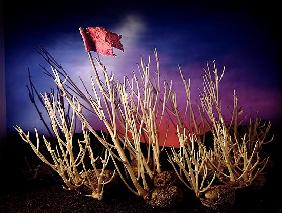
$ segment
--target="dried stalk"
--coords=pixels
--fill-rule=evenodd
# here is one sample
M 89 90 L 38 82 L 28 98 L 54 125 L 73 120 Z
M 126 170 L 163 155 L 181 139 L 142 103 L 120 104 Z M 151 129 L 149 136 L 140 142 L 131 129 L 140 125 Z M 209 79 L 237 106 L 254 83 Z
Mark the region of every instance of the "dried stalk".
M 266 136 L 270 128 L 270 124 L 265 126 L 258 119 L 253 123 L 251 119 L 247 127 L 247 132 L 240 134 L 238 133 L 239 121 L 239 114 L 241 113 L 238 108 L 238 98 L 234 90 L 233 109 L 232 120 L 229 126 L 223 115 L 219 91 L 219 85 L 224 73 L 224 69 L 220 77 L 218 74 L 217 68 L 214 62 L 212 69 L 209 64 L 203 78 L 203 89 L 201 95 L 201 106 L 206 116 L 207 120 L 210 125 L 213 136 L 213 148 L 209 153 L 209 157 L 210 168 L 214 171 L 221 182 L 230 184 L 236 187 L 243 187 L 251 184 L 258 174 L 262 172 L 267 163 L 268 159 L 261 159 L 260 154 L 262 145 L 268 142 L 266 140 Z
M 176 97 L 177 93 L 171 93 L 170 99 L 171 103 L 171 111 L 176 119 L 177 123 L 176 126 L 178 139 L 179 141 L 180 147 L 178 151 L 174 148 L 171 149 L 172 153 L 168 153 L 169 161 L 173 167 L 178 176 L 181 181 L 185 186 L 193 191 L 197 197 L 200 197 L 201 193 L 203 193 L 210 188 L 213 183 L 215 176 L 208 167 L 208 161 L 206 148 L 204 145 L 204 139 L 200 136 L 201 132 L 200 125 L 204 126 L 202 118 L 199 123 L 197 120 L 192 106 L 190 84 L 190 79 L 187 81 L 183 75 L 181 70 L 179 66 L 180 75 L 184 85 L 186 96 L 186 104 L 184 116 L 180 111 L 177 102 Z
M 37 129 L 35 129 L 36 143 L 33 143 L 29 133 L 25 133 L 21 128 L 17 126 L 16 129 L 23 140 L 30 145 L 35 154 L 40 158 L 40 160 L 50 166 L 53 170 L 57 172 L 63 180 L 68 190 L 76 189 L 83 185 L 84 185 L 93 190 L 92 197 L 98 199 L 102 199 L 104 183 L 102 179 L 105 168 L 109 162 L 110 153 L 106 152 L 104 158 L 95 159 L 90 145 L 90 139 L 83 123 L 82 124 L 84 139 L 83 141 L 78 140 L 77 143 L 79 147 L 78 153 L 75 153 L 74 148 L 74 142 L 73 138 L 75 131 L 76 115 L 73 110 L 68 121 L 65 110 L 65 106 L 62 101 L 62 97 L 57 98 L 51 93 L 46 93 L 41 96 L 51 122 L 51 126 L 57 142 L 50 141 L 43 136 L 44 147 L 40 148 L 41 142 Z M 90 170 L 94 171 L 98 181 L 94 188 L 86 173 L 86 168 L 84 163 L 87 158 L 90 159 L 92 167 Z M 97 159 L 101 161 L 102 165 L 102 169 L 98 170 L 96 166 Z M 74 99 L 76 106 L 80 109 L 80 105 L 78 101 Z
M 262 124 L 258 118 L 255 122 L 250 121 L 247 127 L 247 132 L 240 134 L 238 129 L 240 124 L 239 117 L 242 113 L 238 107 L 238 99 L 234 91 L 233 112 L 231 122 L 228 124 L 223 115 L 219 90 L 219 86 L 224 74 L 224 70 L 219 77 L 215 63 L 212 68 L 208 65 L 203 78 L 203 89 L 200 96 L 200 121 L 197 121 L 192 107 L 190 87 L 190 80 L 187 81 L 180 70 L 180 74 L 183 82 L 186 94 L 186 106 L 184 116 L 180 111 L 177 104 L 176 93 L 171 93 L 170 97 L 171 107 L 171 111 L 177 122 L 177 130 L 180 147 L 179 152 L 172 148 L 172 154 L 168 154 L 170 163 L 172 164 L 180 179 L 187 187 L 194 191 L 197 196 L 211 187 L 215 176 L 220 182 L 236 187 L 243 187 L 251 184 L 258 174 L 262 172 L 267 163 L 268 159 L 261 159 L 260 154 L 263 144 L 270 142 L 265 139 L 270 128 L 270 124 L 266 125 Z M 202 122 L 202 128 L 208 126 L 213 135 L 213 147 L 207 150 L 204 137 L 199 137 L 201 131 L 198 124 Z M 199 179 L 201 179 L 201 185 L 199 185 Z M 203 187 L 204 183 L 206 183 L 206 187 Z
M 180 143 L 180 147 L 178 151 L 175 150 L 175 148 L 172 148 L 172 154 L 168 154 L 169 160 L 174 169 L 182 183 L 184 183 L 185 186 L 193 191 L 197 197 L 200 197 L 201 193 L 203 193 L 210 188 L 215 178 L 214 174 L 211 178 L 210 171 L 207 165 L 207 153 L 205 147 L 199 148 L 197 143 L 198 139 L 195 134 L 187 134 L 185 128 L 181 133 L 179 128 L 177 128 L 178 138 Z
M 159 134 L 159 130 L 165 111 L 165 106 L 169 93 L 169 88 L 164 87 L 164 92 L 161 92 L 159 63 L 157 53 L 155 52 L 157 67 L 155 78 L 150 74 L 150 57 L 147 65 L 142 60 L 139 69 L 139 77 L 134 73 L 132 78 L 125 77 L 123 84 L 114 79 L 114 75 L 109 73 L 106 68 L 99 59 L 95 59 L 100 69 L 98 72 L 95 64 L 90 52 L 89 57 L 94 73 L 94 77 L 91 77 L 92 95 L 86 89 L 86 93 L 81 95 L 83 100 L 88 104 L 90 108 L 104 124 L 113 142 L 114 146 L 107 144 L 102 141 L 102 143 L 107 149 L 111 148 L 117 151 L 118 160 L 122 161 L 131 180 L 134 187 L 133 189 L 127 179 L 122 176 L 121 168 L 116 169 L 125 183 L 134 193 L 145 197 L 149 189 L 146 178 L 146 174 L 152 179 L 155 172 L 161 172 L 161 166 L 159 160 L 160 151 Z M 67 86 L 69 82 L 67 75 L 63 75 L 53 67 L 53 77 L 56 84 L 70 105 L 76 112 L 79 118 L 96 137 L 95 132 L 88 119 L 81 110 L 76 107 L 69 90 L 70 86 Z M 148 148 L 147 154 L 143 153 L 141 149 L 141 142 L 147 144 Z M 124 154 L 128 151 L 130 154 L 129 158 Z M 74 93 L 76 94 L 83 93 L 79 90 Z M 142 184 L 138 181 L 141 177 Z M 61 80 L 62 76 L 65 80 Z M 153 167 L 150 163 L 153 162 Z

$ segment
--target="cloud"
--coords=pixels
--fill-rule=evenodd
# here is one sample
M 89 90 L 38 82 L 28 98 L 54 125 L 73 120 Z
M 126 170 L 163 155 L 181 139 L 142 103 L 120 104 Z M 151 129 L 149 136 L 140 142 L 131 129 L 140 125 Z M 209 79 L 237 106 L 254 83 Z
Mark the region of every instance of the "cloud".
M 101 57 L 103 62 L 111 72 L 113 72 L 117 77 L 121 77 L 130 73 L 131 73 L 132 69 L 136 69 L 136 64 L 138 61 L 142 52 L 142 48 L 140 40 L 143 36 L 146 30 L 146 25 L 142 18 L 135 15 L 128 15 L 127 17 L 114 27 L 112 31 L 122 35 L 122 39 L 121 42 L 123 43 L 125 51 L 121 52 L 118 50 L 114 50 L 117 55 L 115 58 L 104 56 Z

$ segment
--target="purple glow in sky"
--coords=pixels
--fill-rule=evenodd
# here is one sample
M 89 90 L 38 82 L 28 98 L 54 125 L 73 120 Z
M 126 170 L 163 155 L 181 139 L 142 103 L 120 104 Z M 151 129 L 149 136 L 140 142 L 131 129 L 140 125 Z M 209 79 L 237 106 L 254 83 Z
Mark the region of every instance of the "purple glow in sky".
M 118 57 L 102 57 L 102 60 L 110 71 L 114 73 L 117 78 L 121 78 L 125 75 L 130 75 L 132 71 L 137 69 L 136 63 L 139 63 L 141 55 L 146 61 L 149 54 L 153 57 L 154 48 L 157 48 L 159 54 L 163 79 L 168 80 L 172 79 L 177 90 L 181 91 L 182 85 L 178 71 L 178 65 L 180 65 L 186 77 L 191 79 L 193 95 L 195 99 L 201 86 L 201 76 L 208 61 L 216 60 L 219 70 L 226 66 L 226 72 L 222 86 L 222 92 L 227 105 L 231 107 L 234 88 L 239 96 L 239 105 L 243 107 L 247 114 L 257 114 L 264 119 L 275 121 L 281 119 L 281 112 L 280 108 L 282 101 L 280 89 L 280 83 L 279 65 L 276 54 L 275 43 L 268 25 L 258 16 L 249 13 L 248 9 L 213 8 L 198 6 L 181 5 L 172 7 L 168 6 L 154 10 L 146 8 L 137 9 L 109 8 L 103 13 L 96 10 L 92 12 L 84 13 L 85 9 L 76 8 L 77 12 L 75 16 L 68 12 L 65 18 L 59 17 L 53 18 L 49 21 L 43 21 L 41 27 L 38 23 L 26 24 L 28 29 L 24 29 L 19 33 L 15 33 L 15 24 L 12 20 L 7 29 L 6 38 L 6 55 L 8 127 L 19 125 L 26 129 L 31 129 L 35 127 L 44 128 L 28 99 L 28 95 L 25 86 L 27 82 L 27 68 L 29 67 L 35 83 L 39 91 L 48 91 L 53 85 L 51 80 L 47 81 L 38 64 L 45 64 L 33 48 L 40 45 L 46 48 L 69 73 L 75 80 L 79 76 L 87 82 L 91 73 L 91 68 L 78 30 L 79 26 L 103 26 L 114 32 L 123 35 L 122 41 L 125 51 L 114 50 Z

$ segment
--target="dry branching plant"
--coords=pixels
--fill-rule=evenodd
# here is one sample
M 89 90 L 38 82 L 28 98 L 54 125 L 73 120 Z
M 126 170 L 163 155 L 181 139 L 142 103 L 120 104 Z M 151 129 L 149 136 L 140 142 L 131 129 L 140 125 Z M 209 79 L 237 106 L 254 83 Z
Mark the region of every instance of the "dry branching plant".
M 190 79 L 187 81 L 182 73 L 181 69 L 179 68 L 181 78 L 183 82 L 185 90 L 186 98 L 186 105 L 184 114 L 181 112 L 177 102 L 177 95 L 175 92 L 171 92 L 170 96 L 171 110 L 171 114 L 175 117 L 177 134 L 180 146 L 178 150 L 171 148 L 171 153 L 168 152 L 168 158 L 170 162 L 182 183 L 188 188 L 192 190 L 195 194 L 198 197 L 208 189 L 212 184 L 215 178 L 215 175 L 211 174 L 208 168 L 207 161 L 208 161 L 206 148 L 204 145 L 203 137 L 201 137 L 201 128 L 204 128 L 203 124 L 203 120 L 197 121 L 192 105 L 191 96 L 190 83 Z
M 146 64 L 141 58 L 141 62 L 138 68 L 139 74 L 134 73 L 131 78 L 125 76 L 121 83 L 108 71 L 99 58 L 95 58 L 96 63 L 89 52 L 90 60 L 93 69 L 94 75 L 91 79 L 91 91 L 90 93 L 82 80 L 84 92 L 77 87 L 66 73 L 58 66 L 56 62 L 52 62 L 53 59 L 47 55 L 47 62 L 51 64 L 55 83 L 71 107 L 76 113 L 78 117 L 88 130 L 98 138 L 95 130 L 92 125 L 90 120 L 86 113 L 86 110 L 93 112 L 103 124 L 111 138 L 113 144 L 98 139 L 110 152 L 117 171 L 120 177 L 128 188 L 135 194 L 143 197 L 147 200 L 150 200 L 150 193 L 151 189 L 150 182 L 153 182 L 154 177 L 162 172 L 160 161 L 161 144 L 165 144 L 166 136 L 160 143 L 160 125 L 166 125 L 162 123 L 171 87 L 167 84 L 161 85 L 159 59 L 155 50 L 156 70 L 152 72 L 150 56 Z M 84 111 L 74 102 L 73 93 L 78 97 L 82 106 L 84 106 Z M 126 169 L 127 178 L 123 171 L 124 167 Z M 142 150 L 142 146 L 147 148 Z
M 250 118 L 250 122 L 246 124 L 246 128 L 241 133 L 239 130 L 241 122 L 238 117 L 243 113 L 239 110 L 238 103 L 238 98 L 234 90 L 233 105 L 233 109 L 231 121 L 228 121 L 223 115 L 219 90 L 219 86 L 224 74 L 224 69 L 220 77 L 218 74 L 217 68 L 214 62 L 212 68 L 208 65 L 203 78 L 203 89 L 201 95 L 201 105 L 206 116 L 205 117 L 210 126 L 213 136 L 213 147 L 209 152 L 209 161 L 210 167 L 215 173 L 218 179 L 222 182 L 233 186 L 234 187 L 244 187 L 250 185 L 257 176 L 266 166 L 268 158 L 263 159 L 261 153 L 263 144 L 269 143 L 273 139 L 267 139 L 267 135 L 270 129 L 270 123 L 266 124 L 257 119 L 253 122 Z
M 36 139 L 35 143 L 30 136 L 29 132 L 25 133 L 21 128 L 17 126 L 16 129 L 23 140 L 29 145 L 40 160 L 49 166 L 60 175 L 66 187 L 65 188 L 69 190 L 77 189 L 82 186 L 86 186 L 91 191 L 91 195 L 93 198 L 102 200 L 104 185 L 110 182 L 115 175 L 115 173 L 107 174 L 109 173 L 106 168 L 110 158 L 110 152 L 106 150 L 103 157 L 95 157 L 91 147 L 89 133 L 82 122 L 81 127 L 83 135 L 83 140 L 74 141 L 73 135 L 74 136 L 77 120 L 75 112 L 70 109 L 66 110 L 64 100 L 59 91 L 57 94 L 53 93 L 46 93 L 42 95 L 42 99 L 50 119 L 52 130 L 56 140 L 48 139 L 44 136 L 42 137 L 43 141 L 43 147 L 37 128 L 35 132 Z M 77 99 L 73 98 L 73 102 L 75 103 L 77 108 L 81 108 Z M 97 168 L 97 164 L 102 164 L 101 168 Z M 87 166 L 87 161 L 91 162 L 89 164 Z
M 186 81 L 180 69 L 180 74 L 182 78 L 186 92 L 187 102 L 186 110 L 183 117 L 177 105 L 175 92 L 170 96 L 173 115 L 177 118 L 177 129 L 180 146 L 179 150 L 172 149 L 172 154 L 168 154 L 170 163 L 172 164 L 180 179 L 187 187 L 193 190 L 197 197 L 200 197 L 203 204 L 213 208 L 221 208 L 233 205 L 235 201 L 235 188 L 248 186 L 263 170 L 267 164 L 268 158 L 262 159 L 261 155 L 262 145 L 272 141 L 266 139 L 270 128 L 270 124 L 266 125 L 256 118 L 255 122 L 250 121 L 246 126 L 246 132 L 238 131 L 242 124 L 238 117 L 243 113 L 239 110 L 238 103 L 238 99 L 234 91 L 233 108 L 232 117 L 229 121 L 224 117 L 221 104 L 221 98 L 219 92 L 219 84 L 223 77 L 225 71 L 219 76 L 215 62 L 212 67 L 208 64 L 203 77 L 203 88 L 200 94 L 199 119 L 198 123 L 192 107 L 190 93 L 190 80 Z M 200 132 L 199 123 L 202 123 L 202 127 L 207 127 L 212 133 L 212 141 L 205 141 L 203 137 L 199 137 Z M 208 142 L 212 146 L 207 146 Z
M 186 134 L 185 127 L 182 133 L 177 126 L 178 138 L 180 143 L 180 147 L 178 151 L 175 150 L 175 148 L 172 148 L 172 154 L 168 154 L 169 160 L 182 183 L 184 183 L 185 186 L 193 191 L 197 197 L 200 197 L 201 193 L 205 192 L 212 184 L 214 180 L 215 176 L 210 177 L 207 164 L 207 153 L 205 147 L 199 148 L 198 140 L 197 136 L 194 134 Z
M 241 132 L 242 123 L 239 119 L 241 112 L 238 106 L 238 99 L 234 91 L 233 111 L 230 119 L 224 118 L 219 91 L 219 86 L 225 71 L 219 76 L 214 62 L 212 67 L 208 64 L 203 77 L 203 88 L 200 93 L 200 100 L 196 114 L 192 106 L 190 86 L 190 80 L 186 80 L 180 69 L 186 97 L 186 105 L 184 114 L 176 99 L 177 94 L 173 89 L 172 81 L 168 83 L 161 80 L 159 58 L 155 50 L 156 68 L 152 68 L 150 56 L 146 64 L 142 58 L 138 70 L 138 74 L 133 72 L 131 77 L 125 76 L 121 82 L 111 73 L 107 69 L 99 57 L 95 58 L 88 52 L 89 59 L 93 70 L 93 75 L 90 79 L 91 85 L 87 85 L 81 80 L 83 90 L 79 87 L 49 53 L 42 48 L 38 51 L 52 68 L 52 73 L 45 70 L 49 76 L 53 78 L 59 92 L 58 98 L 53 94 L 43 94 L 42 99 L 51 121 L 52 131 L 56 138 L 56 142 L 48 141 L 43 135 L 43 143 L 51 156 L 47 157 L 39 150 L 40 140 L 36 129 L 36 143 L 32 142 L 28 133 L 24 133 L 20 127 L 16 128 L 24 141 L 28 143 L 39 158 L 54 169 L 62 178 L 68 189 L 75 189 L 83 185 L 91 189 L 91 196 L 98 199 L 102 199 L 104 185 L 112 180 L 115 176 L 115 172 L 106 169 L 110 158 L 114 165 L 116 172 L 129 190 L 135 194 L 142 197 L 153 206 L 163 207 L 171 205 L 180 198 L 181 194 L 175 183 L 174 175 L 200 199 L 204 205 L 217 209 L 234 204 L 235 198 L 235 188 L 249 186 L 263 170 L 269 159 L 262 159 L 261 152 L 263 144 L 267 143 L 267 135 L 271 124 L 265 125 L 258 119 L 254 122 L 250 121 L 246 126 L 246 132 Z M 168 153 L 168 160 L 173 168 L 173 172 L 162 170 L 160 154 L 167 139 L 167 131 L 163 138 L 161 130 L 168 125 L 174 125 L 179 142 L 179 148 L 172 148 Z M 95 150 L 91 148 L 90 135 L 91 133 L 106 150 L 103 157 L 94 157 Z M 104 135 L 99 135 L 92 122 L 93 115 L 100 119 L 112 141 L 107 141 Z M 79 120 L 84 139 L 73 142 L 76 119 Z M 208 129 L 212 132 L 212 141 L 206 141 L 202 131 Z M 74 152 L 74 143 L 79 148 L 79 152 Z M 69 107 L 66 113 L 64 100 Z M 86 165 L 86 160 L 90 161 L 90 165 Z

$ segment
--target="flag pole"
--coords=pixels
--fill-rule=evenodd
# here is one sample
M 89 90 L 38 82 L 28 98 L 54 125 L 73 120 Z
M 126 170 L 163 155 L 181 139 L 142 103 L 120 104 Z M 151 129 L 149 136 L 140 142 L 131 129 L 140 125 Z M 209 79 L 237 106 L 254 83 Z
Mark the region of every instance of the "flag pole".
M 87 52 L 89 59 L 90 62 L 92 67 L 95 74 L 95 76 L 99 83 L 100 81 L 101 83 L 98 72 L 95 65 L 93 57 L 90 51 L 88 52 Z
M 90 62 L 92 66 L 96 73 L 96 68 L 93 57 L 90 51 L 88 52 L 87 52 Z
M 96 52 L 98 60 L 100 61 L 98 62 L 101 62 L 100 57 L 98 52 Z

